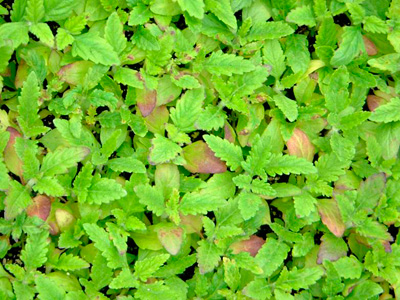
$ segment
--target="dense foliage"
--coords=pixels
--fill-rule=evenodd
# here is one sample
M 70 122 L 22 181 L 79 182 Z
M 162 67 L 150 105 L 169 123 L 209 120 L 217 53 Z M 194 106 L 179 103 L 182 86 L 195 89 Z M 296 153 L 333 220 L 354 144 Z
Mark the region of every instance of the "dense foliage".
M 2 214 L 0 221 L 0 299 L 130 299 L 155 300 L 213 299 L 340 300 L 393 299 L 400 294 L 400 241 L 397 237 L 400 224 L 400 0 L 17 0 L 0 2 L 0 207 Z

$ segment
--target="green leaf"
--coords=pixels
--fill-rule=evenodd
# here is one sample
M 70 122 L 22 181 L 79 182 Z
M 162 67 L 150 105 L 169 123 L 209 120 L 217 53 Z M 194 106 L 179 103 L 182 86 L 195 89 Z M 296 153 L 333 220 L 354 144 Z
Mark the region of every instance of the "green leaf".
M 107 260 L 107 266 L 111 268 L 116 268 L 123 267 L 127 265 L 126 256 L 125 254 L 121 255 L 111 241 L 108 233 L 102 228 L 95 224 L 84 223 L 83 226 L 89 237 L 94 243 L 95 246 L 102 254 Z
M 152 141 L 152 147 L 150 150 L 149 159 L 152 164 L 158 164 L 168 162 L 172 160 L 177 157 L 180 152 L 182 151 L 181 147 L 170 140 L 158 134 L 155 134 L 155 138 Z
M 269 162 L 265 165 L 265 169 L 268 174 L 272 176 L 285 174 L 310 174 L 318 172 L 312 163 L 303 158 L 298 158 L 294 156 L 287 155 L 281 156 L 283 155 L 273 155 Z
M 127 40 L 123 32 L 123 25 L 120 20 L 117 13 L 115 12 L 110 15 L 110 16 L 107 21 L 105 28 L 105 38 L 109 44 L 113 47 L 116 53 L 119 54 L 125 49 L 127 42 Z
M 247 220 L 255 216 L 262 202 L 262 199 L 258 196 L 252 193 L 242 192 L 241 192 L 238 197 L 238 206 L 240 210 L 242 216 L 244 220 Z
M 224 280 L 227 284 L 231 290 L 235 291 L 238 287 L 240 283 L 241 279 L 241 276 L 239 271 L 239 267 L 236 263 L 234 259 L 230 259 L 225 257 L 223 258 L 224 272 Z
M 162 265 L 170 258 L 170 254 L 158 254 L 160 255 L 155 255 L 136 262 L 134 266 L 134 276 L 145 282 L 148 278 L 152 276 L 157 270 L 159 270 Z
M 139 48 L 145 50 L 152 50 L 157 51 L 155 50 L 160 50 L 160 44 L 156 36 L 154 36 L 150 30 L 142 26 L 138 26 L 137 30 L 134 35 L 132 39 Z
M 119 289 L 132 288 L 137 286 L 138 282 L 134 278 L 129 268 L 125 268 L 116 276 L 118 277 L 113 278 L 112 282 L 110 284 L 110 288 L 115 289 Z
M 27 188 L 18 182 L 13 180 L 9 183 L 10 187 L 7 193 L 5 200 L 5 219 L 12 219 L 19 215 L 22 211 L 28 207 L 32 202 L 30 195 Z
M 34 24 L 30 27 L 30 31 L 39 38 L 39 40 L 49 47 L 53 47 L 54 45 L 54 37 L 52 32 L 48 24 L 44 23 L 37 23 L 39 24 Z
M 108 106 L 112 111 L 116 108 L 118 101 L 118 100 L 114 95 L 113 93 L 104 91 L 99 89 L 95 89 L 95 90 L 91 92 L 88 98 L 91 104 L 95 107 Z
M 54 178 L 45 176 L 45 177 L 40 178 L 33 187 L 33 190 L 41 194 L 44 194 L 55 197 L 60 197 L 65 195 L 66 193 L 64 187 L 60 184 L 58 180 Z
M 360 278 L 361 274 L 362 274 L 363 266 L 360 262 L 355 256 L 351 255 L 350 257 L 343 257 L 333 263 L 334 266 L 341 277 L 347 279 L 356 279 Z
M 14 147 L 17 154 L 23 163 L 23 174 L 25 179 L 28 180 L 38 176 L 40 163 L 36 156 L 38 152 L 38 147 L 36 142 L 31 140 L 26 140 L 21 138 L 17 138 Z
M 378 204 L 378 202 L 384 193 L 386 185 L 386 176 L 382 173 L 378 173 L 380 174 L 375 174 L 369 177 L 364 181 L 360 185 L 356 200 L 356 204 L 355 208 L 357 211 L 361 209 L 365 209 L 372 212 L 372 211 Z
M 284 243 L 272 238 L 268 238 L 265 244 L 260 249 L 255 257 L 256 261 L 263 270 L 263 277 L 267 277 L 271 276 L 278 267 L 282 265 L 283 262 L 286 258 L 289 252 L 290 248 Z
M 282 21 L 269 21 L 269 22 L 258 24 L 252 28 L 247 36 L 248 41 L 254 41 L 267 40 L 278 39 L 285 36 L 292 34 L 294 30 L 290 25 Z
M 200 274 L 204 274 L 213 271 L 215 267 L 217 267 L 221 259 L 220 255 L 222 254 L 220 249 L 212 242 L 210 242 L 206 240 L 202 240 L 198 242 L 197 254 L 196 254 L 199 267 L 200 270 Z
M 272 295 L 271 288 L 267 283 L 265 279 L 257 278 L 256 278 L 247 285 L 244 289 L 244 295 L 245 295 L 254 299 L 258 300 L 262 300 L 270 298 Z
M 298 115 L 298 110 L 296 101 L 294 101 L 281 94 L 278 94 L 273 97 L 275 103 L 278 107 L 283 113 L 290 122 L 294 122 L 297 119 Z
M 212 12 L 215 16 L 228 26 L 234 29 L 235 31 L 237 28 L 237 23 L 236 18 L 232 10 L 231 3 L 229 0 L 205 0 L 206 8 Z
M 11 42 L 7 43 L 4 43 L 2 46 L 0 43 L 0 72 L 4 72 L 6 69 L 8 65 L 9 60 L 10 60 L 13 53 L 13 46 Z
M 253 193 L 262 195 L 267 196 L 275 196 L 276 194 L 275 190 L 272 187 L 269 183 L 261 181 L 262 180 L 256 179 L 252 180 L 250 176 L 241 174 L 233 178 L 233 183 L 240 188 L 245 189 L 249 191 L 251 190 Z
M 350 82 L 349 73 L 345 67 L 340 67 L 334 71 L 330 78 L 329 84 L 324 92 L 325 96 L 326 106 L 330 111 L 338 113 L 342 111 L 347 107 L 348 103 L 348 99 L 349 95 L 348 86 Z
M 24 250 L 21 251 L 21 259 L 24 263 L 25 268 L 27 271 L 31 271 L 42 266 L 47 260 L 47 255 L 49 243 L 48 238 L 50 233 L 46 230 L 37 233 L 28 235 L 27 242 L 26 242 Z
M 153 1 L 150 7 L 150 8 L 153 13 L 165 16 L 174 16 L 178 14 L 183 13 L 182 12 L 179 5 L 175 1 L 169 0 L 156 0 L 154 1 Z
M 305 72 L 308 68 L 310 61 L 310 54 L 308 50 L 308 44 L 306 36 L 302 35 L 296 35 L 290 35 L 287 40 L 286 45 L 286 50 L 285 54 L 288 60 L 288 64 L 292 67 L 294 73 L 301 72 Z
M 129 26 L 141 25 L 145 24 L 152 16 L 152 14 L 148 6 L 147 6 L 140 3 L 132 9 L 130 15 L 128 22 Z
M 143 82 L 139 80 L 139 74 L 137 71 L 127 68 L 120 68 L 122 67 L 118 68 L 117 69 L 114 75 L 114 80 L 119 83 L 120 83 L 136 88 L 143 89 L 144 87 Z
M 318 267 L 300 269 L 300 270 L 295 267 L 292 270 L 288 271 L 285 269 L 282 271 L 280 276 L 276 282 L 277 287 L 289 291 L 294 290 L 298 290 L 302 288 L 307 288 L 317 282 L 321 278 L 324 273 L 323 269 Z
M 185 11 L 191 16 L 200 19 L 202 19 L 204 15 L 204 1 L 202 0 L 178 0 L 178 3 L 183 11 Z M 229 16 L 227 16 L 229 19 L 230 20 Z
M 87 200 L 89 188 L 92 182 L 92 175 L 93 169 L 92 165 L 89 163 L 85 165 L 84 165 L 80 172 L 79 173 L 76 177 L 74 181 L 74 192 L 77 196 L 79 202 L 84 202 Z
M 266 40 L 263 49 L 263 57 L 264 63 L 271 66 L 271 75 L 275 77 L 278 80 L 286 69 L 285 58 L 281 45 L 278 40 Z
M 45 12 L 43 0 L 29 0 L 27 1 L 26 14 L 26 19 L 32 23 L 36 23 L 40 22 L 43 18 L 45 14 Z
M 337 157 L 335 154 L 331 153 L 332 154 L 326 154 L 321 156 L 315 164 L 316 168 L 317 168 L 318 172 L 319 179 L 326 181 L 335 181 L 339 178 L 338 177 L 344 174 L 345 174 L 344 167 L 348 164 L 345 162 L 341 162 Z
M 84 260 L 77 256 L 70 254 L 63 253 L 58 259 L 54 267 L 56 269 L 67 271 L 79 270 L 80 269 L 89 268 L 90 265 Z
M 175 125 L 183 132 L 190 132 L 195 130 L 195 124 L 202 110 L 203 101 L 205 97 L 203 89 L 197 89 L 188 91 L 177 101 L 176 108 L 171 108 L 170 112 L 170 116 Z
M 4 40 L 8 40 L 12 41 L 12 44 L 14 49 L 18 48 L 21 44 L 27 44 L 29 41 L 29 37 L 28 32 L 29 28 L 27 24 L 24 22 L 14 22 L 10 23 L 5 23 L 1 25 L 0 26 L 0 35 L 3 41 Z
M 305 5 L 307 6 L 301 6 L 294 9 L 288 14 L 286 18 L 288 22 L 294 23 L 300 26 L 306 25 L 307 26 L 312 27 L 316 25 L 315 19 L 313 13 L 311 6 Z
M 317 201 L 311 194 L 307 192 L 303 192 L 302 194 L 297 196 L 293 197 L 294 201 L 294 205 L 296 213 L 297 216 L 302 217 L 306 217 L 310 215 L 311 213 L 316 211 L 316 205 Z
M 375 33 L 379 33 L 384 34 L 388 32 L 388 27 L 385 21 L 381 19 L 376 16 L 372 15 L 373 16 L 366 16 L 363 21 L 364 26 L 362 27 L 368 32 Z
M 211 135 L 203 136 L 203 137 L 207 144 L 210 148 L 215 154 L 215 156 L 220 158 L 225 161 L 232 171 L 236 170 L 241 164 L 243 160 L 243 156 L 241 148 L 239 146 L 235 145 L 227 140 L 222 139 L 216 136 Z
M 46 155 L 43 160 L 40 171 L 46 176 L 52 176 L 58 174 L 67 173 L 68 169 L 76 165 L 80 161 L 84 159 L 89 153 L 89 149 L 85 147 L 72 147 L 70 148 L 59 148 L 52 152 Z
M 380 70 L 387 71 L 391 71 L 389 72 L 394 73 L 400 70 L 399 64 L 400 60 L 400 54 L 398 53 L 391 53 L 389 54 L 380 56 L 379 58 L 374 59 L 370 59 L 368 62 L 369 65 Z
M 25 136 L 29 137 L 38 135 L 39 134 L 44 133 L 49 129 L 43 125 L 43 123 L 39 117 L 38 113 L 39 107 L 38 101 L 39 101 L 40 91 L 36 74 L 37 73 L 31 72 L 24 83 L 21 93 L 20 97 L 18 98 L 19 106 L 19 115 L 17 118 L 19 124 Z
M 71 45 L 74 41 L 74 37 L 65 30 L 62 28 L 58 28 L 57 31 L 56 40 L 57 48 L 58 50 L 62 50 L 66 48 L 67 46 Z
M 105 178 L 101 178 L 99 174 L 95 174 L 95 175 L 92 179 L 90 187 L 88 187 L 87 192 L 87 196 L 84 201 L 81 197 L 80 203 L 86 202 L 90 204 L 97 204 L 108 203 L 115 200 L 119 199 L 127 195 L 126 190 L 118 183 L 113 179 Z
M 107 164 L 112 170 L 120 172 L 141 173 L 146 173 L 146 169 L 143 163 L 140 161 L 132 157 L 122 157 L 120 158 L 110 159 Z
M 164 213 L 165 209 L 165 202 L 163 194 L 161 190 L 153 186 L 154 187 L 147 185 L 140 185 L 136 187 L 135 188 L 135 192 L 139 198 L 139 202 L 144 205 L 146 205 L 148 209 L 158 216 L 160 216 Z
M 333 153 L 335 153 L 340 161 L 350 161 L 352 160 L 354 156 L 356 151 L 355 146 L 350 140 L 343 137 L 336 133 L 331 136 L 330 142 L 332 149 Z
M 225 54 L 221 50 L 212 53 L 203 63 L 203 67 L 212 74 L 219 75 L 226 75 L 230 76 L 233 74 L 242 74 L 254 70 L 255 66 L 248 60 L 244 60 L 243 57 L 232 54 Z
M 225 118 L 226 120 L 226 115 L 222 109 L 218 107 L 212 105 L 208 105 L 199 115 L 196 122 L 195 123 L 195 127 L 202 130 L 216 130 L 224 126 Z
M 89 32 L 91 33 L 85 33 L 81 35 L 76 37 L 72 45 L 72 56 L 79 56 L 85 60 L 89 60 L 95 62 L 93 63 L 102 64 L 107 66 L 114 65 L 119 65 L 120 61 L 117 54 L 111 45 L 107 43 L 107 41 L 102 38 L 101 39 L 97 33 Z
M 364 45 L 362 37 L 360 28 L 355 26 L 348 26 L 343 29 L 344 32 L 342 36 L 342 42 L 339 48 L 335 53 L 331 60 L 331 64 L 337 66 L 347 65 L 364 49 Z
M 371 115 L 369 119 L 376 122 L 381 122 L 386 123 L 398 121 L 400 120 L 400 116 L 398 112 L 400 108 L 400 98 L 398 97 L 394 97 L 396 98 L 393 98 L 386 104 L 381 105 L 377 108 L 375 110 Z
M 215 193 L 211 193 L 206 191 L 207 190 L 203 190 L 199 192 L 186 193 L 183 197 L 180 203 L 179 209 L 184 215 L 193 214 L 204 214 L 208 211 L 215 210 L 222 206 L 226 205 L 226 201 L 219 195 Z
M 355 287 L 352 291 L 346 298 L 346 299 L 353 300 L 357 300 L 370 299 L 382 293 L 383 291 L 382 287 L 377 283 L 370 280 L 365 280 L 367 281 L 362 282 Z
M 65 296 L 65 292 L 63 288 L 57 284 L 55 280 L 47 276 L 44 275 L 40 275 L 35 278 L 36 288 L 39 294 L 38 298 L 41 300 L 61 300 L 66 299 Z
M 45 12 L 45 21 L 57 21 L 62 20 L 70 16 L 74 8 L 79 2 L 80 1 L 74 0 L 67 0 L 63 1 L 51 0 L 44 0 Z
M 87 24 L 87 19 L 82 15 L 76 15 L 78 16 L 69 17 L 64 24 L 64 27 L 67 32 L 73 35 L 77 35 L 81 34 L 82 30 L 84 29 Z

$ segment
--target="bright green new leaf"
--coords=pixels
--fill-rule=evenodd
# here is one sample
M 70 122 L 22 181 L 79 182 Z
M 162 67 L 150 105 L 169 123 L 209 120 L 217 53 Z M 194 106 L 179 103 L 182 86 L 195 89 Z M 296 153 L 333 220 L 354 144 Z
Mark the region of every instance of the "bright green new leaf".
M 212 129 L 216 130 L 224 126 L 224 122 L 226 118 L 226 114 L 224 112 L 221 108 L 215 106 L 209 105 L 200 113 L 195 123 L 195 127 L 202 130 L 212 130 Z
M 311 213 L 316 211 L 316 205 L 317 201 L 311 194 L 307 192 L 303 192 L 302 194 L 297 196 L 293 197 L 294 201 L 294 205 L 296 213 L 299 217 L 306 217 L 310 215 Z
M 57 284 L 55 280 L 48 277 L 44 275 L 40 275 L 35 278 L 36 288 L 39 294 L 39 299 L 44 300 L 59 300 L 66 299 L 65 291 L 61 286 Z
M 291 174 L 289 173 L 298 174 L 310 174 L 318 172 L 312 163 L 303 158 L 298 158 L 294 156 L 288 155 L 273 155 L 269 161 L 265 166 L 265 169 L 268 174 L 275 177 L 275 174 Z
M 261 248 L 255 258 L 256 261 L 263 270 L 263 277 L 267 277 L 271 276 L 276 269 L 280 266 L 286 258 L 290 249 L 286 244 L 270 237 L 265 244 Z
M 379 106 L 372 114 L 371 113 L 370 120 L 377 122 L 381 122 L 386 123 L 398 121 L 400 120 L 400 116 L 398 112 L 400 108 L 400 97 L 396 97 L 391 99 L 389 103 Z
M 298 115 L 298 110 L 297 103 L 282 94 L 278 94 L 273 97 L 275 103 L 278 107 L 283 113 L 290 122 L 294 122 L 297 119 Z
M 290 25 L 284 22 L 280 21 L 272 21 L 261 24 L 258 24 L 252 28 L 246 38 L 250 41 L 254 41 L 267 40 L 278 39 L 285 36 L 292 34 L 294 30 Z
M 70 271 L 77 270 L 85 268 L 88 268 L 90 265 L 85 261 L 79 257 L 74 255 L 70 254 L 63 253 L 58 259 L 55 265 L 54 264 L 54 268 L 65 271 Z
M 99 37 L 99 35 L 95 33 L 85 33 L 76 37 L 72 45 L 72 56 L 78 56 L 86 60 L 94 61 L 94 63 L 101 64 L 108 66 L 113 65 L 119 65 L 120 61 L 117 54 L 111 45 L 105 40 Z
M 156 214 L 156 215 L 160 216 L 164 213 L 165 209 L 165 203 L 164 197 L 161 190 L 151 186 L 145 185 L 140 185 L 135 188 L 135 192 L 139 198 L 140 203 L 147 206 L 149 210 L 150 210 Z
M 60 148 L 46 155 L 43 160 L 40 170 L 45 176 L 52 176 L 58 174 L 67 173 L 68 169 L 76 165 L 80 161 L 84 159 L 89 153 L 89 149 L 84 147 L 78 147 L 76 148 L 73 147 L 69 148 Z
M 9 184 L 9 188 L 7 192 L 7 195 L 4 201 L 5 205 L 5 219 L 13 219 L 18 215 L 26 208 L 30 205 L 32 201 L 29 193 L 27 188 L 18 182 L 13 180 Z
M 108 233 L 102 228 L 95 224 L 86 223 L 82 225 L 89 237 L 94 243 L 95 246 L 102 254 L 107 260 L 107 266 L 111 268 L 119 268 L 127 265 L 126 256 L 125 254 L 121 255 L 113 244 Z
M 41 21 L 43 18 L 45 14 L 45 12 L 43 0 L 28 0 L 27 3 L 26 12 L 26 16 L 27 20 L 33 23 L 37 23 Z
M 136 262 L 134 266 L 134 276 L 138 278 L 143 281 L 145 281 L 150 277 L 170 258 L 170 254 L 160 254 L 158 255 L 146 258 L 142 260 Z
M 132 9 L 130 15 L 128 22 L 128 24 L 132 26 L 136 25 L 140 25 L 144 24 L 151 18 L 152 14 L 148 6 L 147 6 L 140 3 Z
M 331 64 L 335 66 L 340 66 L 349 64 L 364 48 L 364 44 L 363 42 L 360 28 L 355 26 L 350 26 L 348 27 L 344 27 L 344 32 L 342 38 L 343 38 L 342 42 L 339 47 L 339 48 L 335 53 L 331 60 Z
M 236 170 L 240 165 L 243 160 L 243 156 L 242 151 L 239 146 L 233 144 L 228 141 L 212 135 L 208 135 L 203 137 L 207 144 L 217 157 L 221 158 L 224 162 L 225 160 L 227 164 L 232 170 Z
M 160 44 L 156 36 L 154 36 L 152 32 L 148 29 L 143 27 L 144 26 L 138 26 L 138 28 L 133 37 L 133 40 L 137 46 L 141 49 L 146 50 L 160 50 Z
M 156 134 L 154 139 L 152 141 L 152 147 L 150 150 L 149 159 L 152 164 L 158 164 L 168 162 L 172 160 L 177 157 L 179 153 L 181 153 L 182 150 L 180 146 L 164 137 L 158 134 Z
M 1 25 L 0 26 L 0 35 L 3 40 L 11 40 L 14 49 L 18 48 L 21 44 L 25 44 L 28 43 L 29 39 L 28 31 L 29 29 L 28 25 L 24 22 L 14 22 L 12 23 L 5 23 Z
M 226 54 L 221 51 L 212 52 L 211 56 L 206 59 L 203 65 L 204 68 L 211 73 L 217 75 L 226 75 L 230 76 L 233 74 L 242 74 L 251 71 L 256 67 L 248 60 L 243 59 L 243 57 L 232 54 Z
M 361 276 L 363 268 L 362 264 L 361 264 L 355 256 L 351 255 L 350 257 L 343 257 L 338 260 L 334 262 L 333 261 L 334 266 L 341 277 L 348 279 L 357 279 Z
M 40 178 L 32 188 L 35 191 L 40 193 L 41 194 L 45 194 L 50 196 L 59 197 L 63 196 L 67 193 L 66 192 L 64 188 L 59 182 L 56 178 L 48 177 L 50 176 L 47 176 Z
M 244 220 L 247 220 L 255 216 L 260 206 L 262 199 L 258 196 L 252 193 L 242 192 L 241 192 L 238 197 L 238 206 L 241 212 L 241 214 Z
M 107 21 L 105 29 L 105 38 L 109 44 L 113 47 L 116 53 L 119 54 L 125 49 L 127 42 L 127 40 L 123 32 L 123 25 L 122 25 L 117 13 L 115 12 L 110 15 L 110 16 Z
M 349 295 L 348 295 L 346 299 L 353 300 L 371 299 L 372 298 L 382 293 L 383 291 L 382 287 L 378 284 L 377 283 L 370 280 L 369 280 L 362 282 L 355 287 Z
M 305 5 L 307 6 L 301 6 L 294 9 L 287 15 L 287 21 L 293 23 L 294 23 L 300 26 L 305 25 L 311 27 L 315 26 L 316 23 L 315 20 L 311 6 Z
M 39 134 L 44 133 L 49 129 L 44 126 L 37 113 L 39 106 L 40 87 L 39 89 L 36 73 L 31 72 L 28 77 L 24 83 L 20 97 L 18 98 L 19 106 L 19 116 L 17 119 L 20 126 L 24 133 L 28 137 L 35 136 Z
M 210 10 L 219 19 L 228 26 L 234 29 L 235 31 L 237 28 L 237 21 L 234 14 L 232 10 L 231 3 L 229 0 L 205 0 L 206 8 Z M 190 2 L 195 2 L 199 0 L 193 0 Z
M 175 125 L 179 129 L 183 132 L 190 132 L 195 130 L 194 126 L 201 112 L 204 98 L 204 89 L 197 89 L 195 90 L 191 90 L 186 92 L 182 98 L 177 101 L 176 108 L 172 108 L 170 112 L 170 116 Z
M 190 16 L 200 19 L 202 19 L 204 14 L 204 1 L 202 0 L 178 0 L 178 4 L 179 4 L 183 11 L 187 11 Z M 215 8 L 214 11 L 215 13 Z
M 24 263 L 25 268 L 28 272 L 40 267 L 48 260 L 46 255 L 48 251 L 49 242 L 48 237 L 50 232 L 44 230 L 39 233 L 34 234 L 30 234 L 28 238 L 26 243 L 25 248 L 21 253 L 21 259 Z
M 122 157 L 118 158 L 110 159 L 107 164 L 112 170 L 121 172 L 142 173 L 146 173 L 146 169 L 143 163 L 140 161 L 132 157 Z
M 217 266 L 221 259 L 220 255 L 222 254 L 220 249 L 212 242 L 210 242 L 206 240 L 202 240 L 198 242 L 197 255 L 197 260 L 199 265 L 200 273 L 203 274 L 213 271 L 216 266 L 217 268 Z
M 285 268 L 282 272 L 276 283 L 279 288 L 289 291 L 294 290 L 298 290 L 302 288 L 306 288 L 313 284 L 322 277 L 324 273 L 323 269 L 319 267 L 309 268 L 297 269 L 296 267 L 292 270 L 288 272 Z
M 115 200 L 119 199 L 127 195 L 126 190 L 118 183 L 114 179 L 102 178 L 97 173 L 92 179 L 91 185 L 87 190 L 87 196 L 85 200 L 81 200 L 81 202 L 86 202 L 90 204 L 95 204 L 108 203 Z

